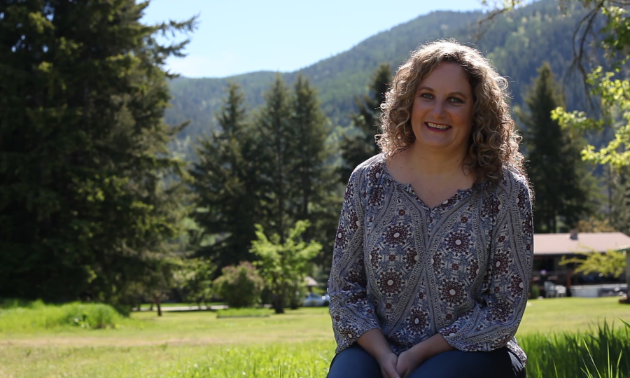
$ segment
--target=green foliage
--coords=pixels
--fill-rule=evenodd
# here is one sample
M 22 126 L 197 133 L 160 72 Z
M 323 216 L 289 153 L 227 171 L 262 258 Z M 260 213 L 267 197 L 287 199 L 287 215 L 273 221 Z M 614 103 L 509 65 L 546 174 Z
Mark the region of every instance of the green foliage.
M 222 269 L 222 275 L 214 281 L 215 293 L 225 300 L 228 305 L 236 308 L 247 307 L 259 304 L 260 300 L 260 296 L 264 285 L 264 281 L 252 264 L 248 262 L 242 262 L 237 266 L 227 266 Z
M 262 226 L 258 225 L 256 233 L 257 239 L 252 242 L 252 252 L 261 260 L 253 263 L 261 268 L 264 279 L 273 296 L 273 307 L 277 313 L 284 313 L 285 298 L 299 290 L 304 284 L 304 279 L 308 271 L 308 263 L 321 250 L 321 244 L 314 241 L 307 243 L 302 239 L 302 235 L 309 225 L 309 221 L 297 221 L 295 227 L 289 231 L 287 238 L 283 242 L 279 234 L 273 234 L 269 239 L 265 234 Z
M 532 284 L 530 287 L 530 299 L 537 299 L 540 295 L 540 289 L 538 285 L 539 284 Z
M 308 78 L 298 75 L 293 87 L 293 92 L 290 102 L 291 117 L 290 121 L 295 133 L 292 148 L 296 150 L 290 164 L 289 175 L 290 203 L 291 224 L 298 220 L 308 220 L 311 226 L 304 232 L 303 239 L 308 240 L 314 240 L 327 247 L 322 249 L 317 259 L 320 264 L 330 266 L 334 235 L 338 218 L 337 210 L 340 205 L 340 192 L 333 161 L 335 145 L 328 136 L 331 132 L 328 121 L 323 114 L 316 90 L 312 87 Z
M 355 103 L 357 108 L 357 112 L 351 114 L 352 125 L 356 128 L 354 135 L 344 135 L 341 145 L 343 163 L 340 169 L 342 183 L 346 184 L 353 170 L 361 163 L 371 157 L 379 153 L 379 148 L 376 142 L 376 136 L 380 122 L 380 105 L 385 101 L 385 94 L 389 88 L 392 76 L 389 64 L 381 64 L 374 73 L 369 88 L 369 95 L 355 98 Z
M 228 94 L 217 118 L 221 128 L 200 139 L 197 151 L 198 162 L 194 164 L 190 172 L 194 180 L 191 185 L 196 195 L 193 217 L 202 230 L 197 236 L 196 254 L 212 259 L 219 267 L 254 258 L 249 252 L 251 241 L 255 238 L 254 223 L 261 223 L 270 232 L 286 237 L 287 229 L 298 219 L 310 220 L 314 226 L 303 237 L 324 242 L 332 240 L 336 220 L 337 184 L 332 166 L 333 150 L 328 138 L 330 129 L 320 107 L 316 92 L 306 77 L 298 76 L 291 92 L 279 75 L 265 94 L 266 103 L 250 119 L 244 106 L 242 93 L 237 84 L 230 84 L 227 89 Z M 327 256 L 320 256 L 320 261 L 328 261 Z M 203 242 L 212 236 L 212 242 Z
M 248 121 L 243 95 L 238 85 L 230 83 L 226 89 L 227 93 L 220 111 L 216 116 L 221 130 L 212 130 L 198 140 L 197 155 L 198 162 L 192 165 L 189 173 L 193 179 L 191 186 L 195 193 L 195 209 L 192 216 L 201 229 L 196 254 L 212 259 L 219 267 L 236 264 L 240 261 L 251 260 L 249 252 L 250 242 L 254 237 L 254 224 L 259 221 L 259 202 L 256 197 L 259 185 L 259 178 L 257 170 L 258 160 L 254 134 Z M 200 243 L 206 236 L 214 236 L 214 242 L 206 244 Z
M 128 302 L 131 288 L 168 252 L 167 239 L 177 236 L 181 189 L 174 179 L 185 162 L 170 158 L 167 144 L 182 127 L 171 128 L 163 122 L 163 113 L 170 99 L 166 79 L 170 77 L 163 68 L 168 57 L 180 55 L 185 43 L 163 46 L 155 38 L 157 33 L 193 30 L 194 20 L 146 27 L 139 21 L 148 2 L 98 0 L 86 2 L 28 0 L 5 3 L 2 9 L 0 48 L 3 52 L 0 64 L 0 237 L 0 295 L 59 301 L 76 299 L 81 291 L 88 291 L 100 300 L 112 303 Z
M 568 111 L 558 106 L 553 113 L 553 119 L 565 126 L 573 127 L 580 131 L 589 130 L 599 130 L 610 128 L 614 131 L 614 137 L 604 147 L 598 148 L 590 144 L 585 146 L 582 151 L 582 156 L 586 160 L 601 164 L 609 164 L 615 167 L 630 165 L 630 153 L 627 149 L 630 143 L 630 83 L 626 78 L 625 66 L 630 50 L 630 20 L 627 9 L 630 3 L 626 1 L 582 0 L 578 2 L 586 11 L 580 22 L 573 26 L 574 32 L 571 38 L 572 46 L 577 45 L 574 49 L 572 66 L 577 68 L 584 77 L 585 87 L 590 89 L 591 101 L 598 103 L 599 117 L 589 117 L 585 111 Z M 610 68 L 605 69 L 599 65 L 588 72 L 589 63 L 597 62 L 602 49 Z M 505 1 L 497 12 L 502 13 L 524 3 L 520 0 Z M 575 4 L 565 0 L 558 0 L 559 6 L 566 9 L 573 8 Z M 604 22 L 597 22 L 599 16 L 603 16 Z M 588 50 L 589 43 L 593 49 Z
M 89 329 L 111 328 L 115 327 L 121 323 L 122 319 L 120 315 L 113 307 L 103 304 L 85 304 L 76 302 L 62 305 L 46 305 L 40 300 L 29 303 L 26 307 L 15 307 L 0 310 L 0 333 L 17 332 L 30 332 L 71 326 Z
M 209 301 L 212 296 L 212 278 L 214 275 L 216 267 L 211 261 L 200 258 L 192 258 L 184 260 L 179 270 L 175 272 L 174 279 L 183 292 L 183 299 L 195 302 L 201 309 L 201 303 Z
M 258 133 L 257 138 L 264 147 L 259 149 L 261 154 L 258 159 L 258 166 L 260 170 L 261 182 L 260 190 L 263 198 L 262 206 L 264 214 L 262 221 L 268 231 L 279 235 L 283 240 L 285 236 L 285 230 L 291 223 L 290 205 L 291 207 L 292 162 L 299 152 L 296 147 L 296 131 L 291 122 L 290 94 L 285 82 L 279 74 L 265 94 L 265 103 L 256 114 L 254 124 Z
M 613 188 L 614 189 L 613 204 L 611 215 L 611 222 L 617 231 L 630 235 L 630 167 L 622 167 L 617 170 L 617 174 L 616 181 Z
M 626 251 L 609 250 L 603 254 L 596 251 L 592 251 L 589 253 L 581 253 L 581 258 L 578 257 L 567 259 L 563 257 L 559 264 L 564 265 L 571 263 L 575 263 L 579 266 L 575 269 L 575 273 L 581 273 L 585 274 L 596 273 L 600 273 L 606 276 L 611 276 L 614 278 L 618 278 L 625 272 L 626 266 Z
M 630 327 L 620 330 L 614 330 L 609 324 L 605 323 L 591 331 L 582 333 L 544 334 L 535 334 L 519 338 L 519 343 L 528 355 L 527 376 L 539 378 L 545 377 L 566 378 L 582 377 L 587 378 L 628 378 L 630 370 L 630 356 L 627 352 L 630 348 Z
M 616 168 L 630 165 L 630 152 L 628 148 L 630 144 L 630 81 L 614 77 L 619 73 L 611 72 L 604 72 L 603 67 L 598 67 L 588 75 L 587 83 L 592 86 L 591 95 L 599 99 L 603 117 L 599 119 L 589 118 L 585 112 L 578 111 L 568 112 L 560 107 L 554 110 L 553 117 L 564 126 L 573 127 L 581 131 L 588 130 L 600 131 L 607 127 L 612 128 L 615 132 L 614 138 L 605 146 L 598 149 L 592 145 L 585 146 L 582 151 L 582 157 L 586 160 L 601 164 L 609 164 Z
M 580 136 L 570 134 L 568 130 L 561 128 L 557 121 L 551 118 L 552 110 L 563 104 L 558 87 L 555 82 L 549 64 L 543 64 L 539 70 L 539 76 L 529 90 L 525 101 L 529 110 L 526 112 L 517 107 L 516 114 L 524 125 L 523 138 L 528 164 L 527 172 L 536 193 L 536 204 L 534 212 L 534 228 L 536 232 L 558 232 L 558 220 L 561 216 L 569 227 L 575 227 L 580 217 L 589 213 L 587 200 L 590 196 L 580 177 L 589 174 L 579 156 L 579 144 L 583 143 Z

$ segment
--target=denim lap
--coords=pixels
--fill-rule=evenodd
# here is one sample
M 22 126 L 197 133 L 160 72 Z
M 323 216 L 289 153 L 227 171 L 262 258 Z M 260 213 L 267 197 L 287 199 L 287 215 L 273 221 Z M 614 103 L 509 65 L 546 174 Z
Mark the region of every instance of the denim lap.
M 491 352 L 464 352 L 457 350 L 441 353 L 428 360 L 412 373 L 408 378 L 525 378 L 525 368 L 519 359 L 505 347 Z M 336 355 L 331 364 L 328 378 L 382 378 L 379 365 L 373 357 L 358 345 L 355 344 Z

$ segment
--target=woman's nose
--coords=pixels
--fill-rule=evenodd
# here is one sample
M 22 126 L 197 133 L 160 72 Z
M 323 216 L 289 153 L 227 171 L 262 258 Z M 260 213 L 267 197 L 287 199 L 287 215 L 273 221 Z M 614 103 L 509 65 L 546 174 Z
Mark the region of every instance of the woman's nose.
M 433 115 L 438 116 L 443 116 L 445 111 L 443 102 L 439 101 L 435 101 L 432 110 Z

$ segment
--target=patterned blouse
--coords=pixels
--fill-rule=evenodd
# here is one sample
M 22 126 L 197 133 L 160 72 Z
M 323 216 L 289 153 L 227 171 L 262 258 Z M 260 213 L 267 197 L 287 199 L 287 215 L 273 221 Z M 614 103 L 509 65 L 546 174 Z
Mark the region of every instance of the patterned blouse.
M 431 209 L 416 196 L 410 184 L 399 184 L 387 171 L 384 155 L 380 154 L 366 161 L 355 169 L 347 186 L 337 232 L 329 283 L 330 309 L 338 353 L 353 344 L 363 333 L 375 328 L 381 329 L 394 353 L 399 354 L 439 332 L 452 347 L 464 351 L 489 351 L 506 346 L 525 363 L 526 356 L 514 338 L 526 306 L 533 259 L 533 223 L 531 198 L 526 180 L 522 175 L 506 169 L 501 184 L 494 188 L 482 184 L 480 189 L 459 190 L 453 197 Z

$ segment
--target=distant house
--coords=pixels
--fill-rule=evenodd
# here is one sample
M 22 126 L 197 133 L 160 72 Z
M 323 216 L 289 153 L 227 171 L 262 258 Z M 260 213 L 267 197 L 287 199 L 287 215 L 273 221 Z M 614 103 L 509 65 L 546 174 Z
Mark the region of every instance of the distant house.
M 582 253 L 592 253 L 596 252 L 603 253 L 609 250 L 630 250 L 630 237 L 620 232 L 590 233 L 574 233 L 544 234 L 534 234 L 534 258 L 533 281 L 539 281 L 550 280 L 568 287 L 578 284 L 598 283 L 589 281 L 590 277 L 577 277 L 572 274 L 574 267 L 570 265 L 559 265 L 562 257 L 570 258 Z M 630 263 L 626 263 L 626 276 L 630 276 Z M 625 282 L 627 278 L 622 276 L 618 281 Z M 630 253 L 626 258 L 630 261 Z

